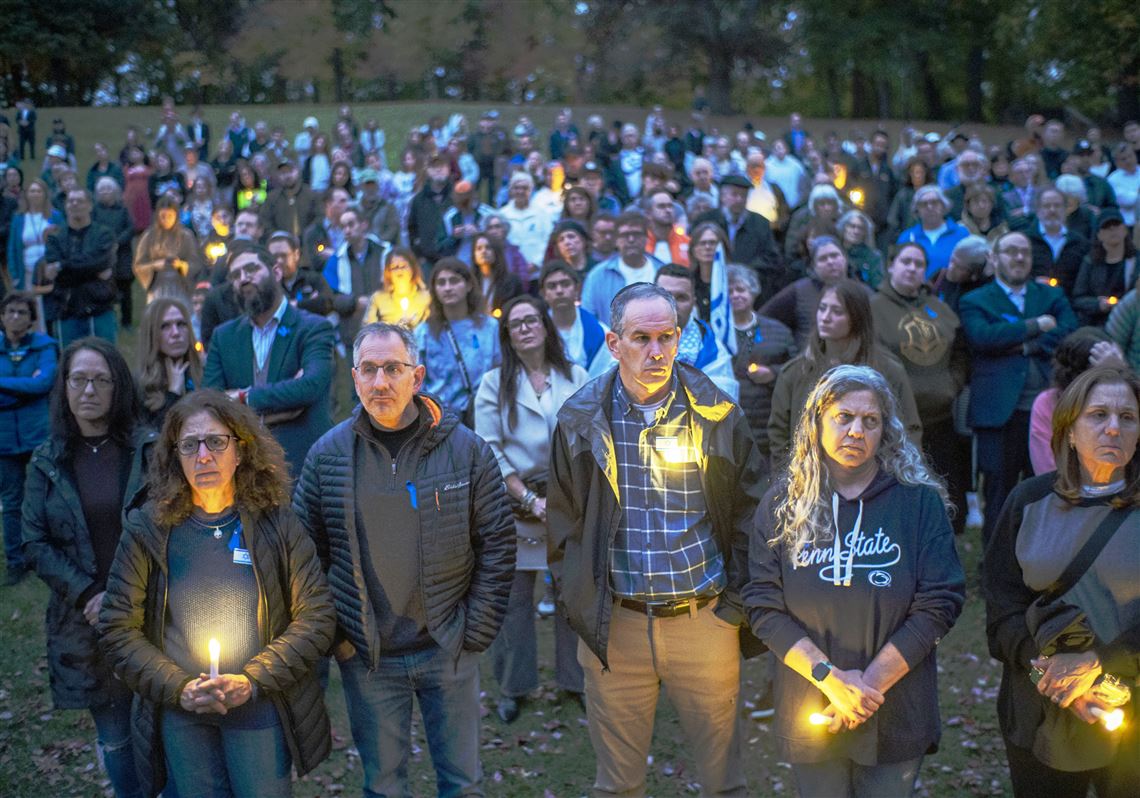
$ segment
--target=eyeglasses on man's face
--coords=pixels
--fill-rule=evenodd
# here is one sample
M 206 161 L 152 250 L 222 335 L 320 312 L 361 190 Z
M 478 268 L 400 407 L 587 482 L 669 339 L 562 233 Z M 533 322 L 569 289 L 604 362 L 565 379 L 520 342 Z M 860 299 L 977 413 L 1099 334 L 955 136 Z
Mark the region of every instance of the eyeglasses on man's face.
M 367 381 L 374 381 L 379 373 L 383 372 L 387 379 L 393 381 L 397 380 L 404 376 L 408 369 L 415 369 L 414 364 L 397 361 L 393 361 L 382 364 L 377 364 L 369 362 L 362 363 L 354 369 L 360 377 Z

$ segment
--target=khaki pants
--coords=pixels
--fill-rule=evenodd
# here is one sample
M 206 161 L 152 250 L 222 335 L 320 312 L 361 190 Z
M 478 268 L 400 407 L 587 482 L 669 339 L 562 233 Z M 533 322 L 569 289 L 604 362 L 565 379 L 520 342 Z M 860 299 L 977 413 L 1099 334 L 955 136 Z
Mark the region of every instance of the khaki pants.
M 589 731 L 597 762 L 594 795 L 639 798 L 645 795 L 647 763 L 660 687 L 664 687 L 670 702 L 674 705 L 705 796 L 746 796 L 741 762 L 737 712 L 740 680 L 739 630 L 714 616 L 715 601 L 695 613 L 669 618 L 650 617 L 614 604 L 608 640 L 609 671 L 603 672 L 600 660 L 580 641 L 578 657 L 584 671 Z

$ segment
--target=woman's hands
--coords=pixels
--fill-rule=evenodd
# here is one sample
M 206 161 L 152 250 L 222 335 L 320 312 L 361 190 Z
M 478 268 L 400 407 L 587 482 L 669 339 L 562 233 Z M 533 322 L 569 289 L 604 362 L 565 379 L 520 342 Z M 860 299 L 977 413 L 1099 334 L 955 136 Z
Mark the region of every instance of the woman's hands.
M 818 686 L 831 702 L 831 706 L 823 713 L 834 717 L 828 731 L 837 732 L 843 726 L 852 729 L 864 722 L 883 704 L 884 694 L 865 682 L 863 672 L 858 670 L 844 671 L 833 667 L 827 678 Z
M 1085 694 L 1102 673 L 1101 663 L 1093 650 L 1078 653 L 1056 654 L 1052 656 L 1033 660 L 1032 665 L 1043 670 L 1044 674 L 1037 684 L 1038 692 L 1047 697 L 1063 708 L 1067 708 L 1079 697 Z
M 173 394 L 181 396 L 185 391 L 185 376 L 189 363 L 188 359 L 184 359 L 177 361 L 167 358 L 163 359 L 168 382 L 168 391 Z
M 245 704 L 252 696 L 252 684 L 247 676 L 235 674 L 221 674 L 212 680 L 205 674 L 201 674 L 198 678 L 190 681 L 183 689 L 179 703 L 184 710 L 198 714 L 214 713 L 224 715 L 230 710 Z

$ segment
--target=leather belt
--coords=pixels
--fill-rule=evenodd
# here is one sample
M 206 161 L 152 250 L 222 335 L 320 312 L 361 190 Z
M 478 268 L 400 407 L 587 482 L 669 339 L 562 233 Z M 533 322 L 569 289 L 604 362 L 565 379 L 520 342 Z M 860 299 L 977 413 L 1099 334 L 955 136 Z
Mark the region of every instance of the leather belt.
M 619 606 L 653 617 L 675 617 L 686 614 L 695 615 L 696 611 L 706 606 L 716 598 L 716 596 L 701 596 L 681 600 L 658 602 L 645 602 L 624 598 L 619 601 Z

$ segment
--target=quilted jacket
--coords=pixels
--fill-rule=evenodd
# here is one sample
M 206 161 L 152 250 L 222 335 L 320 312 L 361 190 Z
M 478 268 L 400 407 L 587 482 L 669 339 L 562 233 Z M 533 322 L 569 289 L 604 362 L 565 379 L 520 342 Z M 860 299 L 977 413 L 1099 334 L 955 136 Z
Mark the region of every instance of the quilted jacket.
M 420 409 L 422 427 L 404 447 L 400 455 L 414 458 L 419 527 L 407 533 L 416 535 L 420 545 L 420 583 L 430 637 L 457 661 L 462 651 L 482 652 L 495 639 L 504 616 L 514 574 L 516 548 L 513 518 L 509 511 L 499 466 L 489 446 L 430 396 L 421 393 L 414 398 Z M 294 509 L 315 542 L 336 605 L 338 641 L 346 638 L 374 669 L 380 658 L 375 611 L 365 584 L 356 521 L 353 472 L 354 424 L 362 411 L 358 406 L 351 416 L 324 435 L 309 451 L 294 494 Z
M 272 701 L 279 715 L 296 771 L 302 776 L 327 757 L 331 749 L 330 725 L 314 666 L 330 649 L 335 623 L 335 613 L 314 547 L 290 509 L 283 506 L 263 515 L 242 514 L 242 523 L 258 582 L 261 651 L 241 669 L 262 696 Z M 99 622 L 101 643 L 114 672 L 138 695 L 132 711 L 132 734 L 136 764 L 147 795 L 155 795 L 163 788 L 165 779 L 158 722 L 163 708 L 177 705 L 184 685 L 195 676 L 183 670 L 161 651 L 167 586 L 167 547 L 170 529 L 156 525 L 151 504 L 130 509 L 109 579 Z

